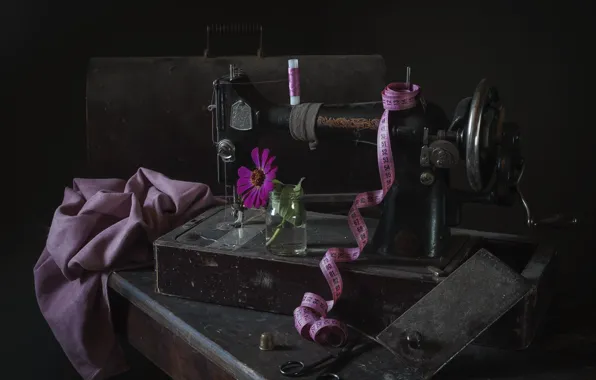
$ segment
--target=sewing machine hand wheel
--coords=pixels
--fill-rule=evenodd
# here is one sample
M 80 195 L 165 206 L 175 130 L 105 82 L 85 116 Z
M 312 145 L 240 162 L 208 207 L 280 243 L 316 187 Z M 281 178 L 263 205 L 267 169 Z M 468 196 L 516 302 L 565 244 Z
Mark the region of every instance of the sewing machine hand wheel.
M 503 122 L 504 114 L 504 109 L 500 103 L 496 89 L 489 86 L 487 80 L 483 78 L 478 85 L 470 102 L 467 124 L 465 126 L 463 138 L 468 182 L 473 191 L 477 193 L 491 193 L 490 198 L 501 204 L 513 204 L 515 192 L 519 196 L 525 209 L 527 218 L 527 225 L 532 228 L 539 227 L 561 228 L 575 225 L 579 223 L 578 218 L 561 215 L 556 215 L 538 220 L 533 218 L 527 201 L 522 194 L 519 184 L 523 176 L 525 165 L 521 155 L 519 129 L 515 126 Z
M 483 79 L 478 85 L 472 98 L 470 104 L 468 121 L 464 131 L 464 146 L 467 176 L 470 186 L 474 192 L 483 192 L 488 186 L 497 163 L 495 150 L 502 130 L 502 126 L 504 110 L 500 104 L 498 95 L 496 89 L 489 86 L 487 80 Z

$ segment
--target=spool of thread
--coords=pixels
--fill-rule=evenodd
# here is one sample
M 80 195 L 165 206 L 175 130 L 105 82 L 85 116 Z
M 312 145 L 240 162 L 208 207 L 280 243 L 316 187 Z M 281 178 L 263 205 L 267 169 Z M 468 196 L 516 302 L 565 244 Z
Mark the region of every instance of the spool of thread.
M 296 105 L 300 104 L 300 82 L 299 67 L 299 63 L 298 59 L 288 59 L 288 75 L 289 85 L 290 105 Z

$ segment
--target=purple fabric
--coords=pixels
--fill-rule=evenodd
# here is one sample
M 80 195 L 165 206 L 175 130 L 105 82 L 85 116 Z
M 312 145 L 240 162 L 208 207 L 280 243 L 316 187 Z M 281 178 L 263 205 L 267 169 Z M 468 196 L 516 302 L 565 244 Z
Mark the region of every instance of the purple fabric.
M 58 341 L 73 365 L 84 379 L 95 380 L 104 379 L 122 372 L 127 369 L 123 354 L 113 331 L 107 295 L 107 279 L 111 270 L 137 264 L 150 262 L 152 258 L 150 244 L 156 238 L 197 215 L 217 202 L 207 185 L 172 180 L 157 172 L 142 168 L 128 181 L 116 179 L 75 179 L 73 188 L 66 188 L 62 204 L 55 212 L 45 248 L 34 269 L 35 290 L 40 309 Z

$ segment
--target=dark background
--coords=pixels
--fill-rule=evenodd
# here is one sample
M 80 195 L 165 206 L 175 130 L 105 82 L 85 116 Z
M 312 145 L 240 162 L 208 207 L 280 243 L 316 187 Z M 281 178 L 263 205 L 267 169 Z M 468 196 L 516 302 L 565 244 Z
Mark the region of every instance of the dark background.
M 47 0 L 7 1 L 0 2 L 0 76 L 2 147 L 1 152 L 4 211 L 1 284 L 2 320 L 1 370 L 24 379 L 57 379 L 76 378 L 40 315 L 33 297 L 32 268 L 42 248 L 53 209 L 59 204 L 64 186 L 70 185 L 74 176 L 85 176 L 85 81 L 87 60 L 94 56 L 174 56 L 203 54 L 205 23 L 249 21 L 261 22 L 266 28 L 265 48 L 268 54 L 319 54 L 380 53 L 385 57 L 389 79 L 403 79 L 403 66 L 412 65 L 415 82 L 421 85 L 427 97 L 451 112 L 459 99 L 470 95 L 480 78 L 487 77 L 497 84 L 507 109 L 507 118 L 521 124 L 527 168 L 524 190 L 538 214 L 547 215 L 561 211 L 581 216 L 588 221 L 575 233 L 552 233 L 564 244 L 562 274 L 555 310 L 585 306 L 593 297 L 593 218 L 595 186 L 593 176 L 594 148 L 593 100 L 594 66 L 591 18 L 593 13 L 591 2 L 571 0 L 550 5 L 539 1 L 432 1 L 416 2 L 394 1 L 353 1 L 283 2 L 261 5 L 253 3 L 223 2 L 187 5 L 175 1 L 149 2 L 51 2 Z M 519 230 L 524 213 L 519 207 L 505 212 L 477 206 L 468 208 L 466 223 L 482 228 Z M 587 314 L 580 309 L 572 312 L 579 317 Z

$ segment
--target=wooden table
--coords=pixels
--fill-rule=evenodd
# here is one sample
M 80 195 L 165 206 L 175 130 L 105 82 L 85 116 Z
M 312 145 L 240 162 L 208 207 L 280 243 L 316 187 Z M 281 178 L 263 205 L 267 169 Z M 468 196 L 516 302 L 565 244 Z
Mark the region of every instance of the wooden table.
M 150 271 L 129 271 L 112 274 L 109 282 L 113 316 L 117 332 L 139 351 L 175 380 L 228 380 L 285 379 L 278 371 L 279 364 L 288 360 L 312 362 L 327 354 L 327 350 L 300 338 L 294 329 L 291 317 L 222 306 L 157 295 L 154 291 L 154 273 Z M 518 352 L 503 351 L 473 346 L 468 347 L 441 371 L 434 379 L 473 380 L 596 380 L 596 334 L 593 326 L 589 325 L 583 333 L 577 331 L 577 323 L 572 326 L 576 331 L 552 334 L 536 348 Z M 359 356 L 338 372 L 343 380 L 411 380 L 409 375 L 401 372 L 391 354 L 379 345 Z M 259 337 L 262 332 L 272 332 L 280 348 L 273 351 L 259 351 Z M 315 376 L 302 378 L 313 380 Z

